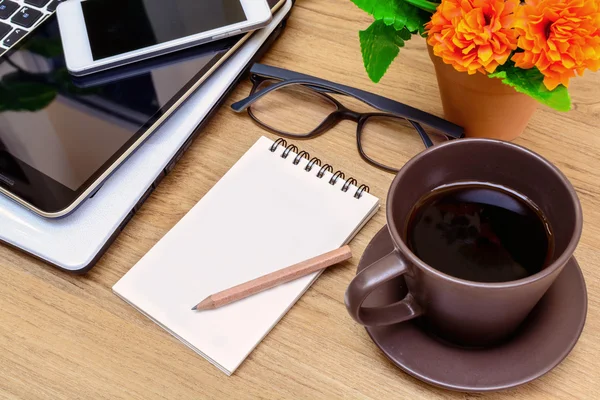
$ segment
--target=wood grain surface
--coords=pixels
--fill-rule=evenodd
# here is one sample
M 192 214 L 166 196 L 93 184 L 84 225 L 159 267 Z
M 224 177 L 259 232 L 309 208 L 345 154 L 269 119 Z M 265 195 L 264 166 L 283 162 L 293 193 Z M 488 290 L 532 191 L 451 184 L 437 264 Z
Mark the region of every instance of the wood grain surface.
M 110 288 L 195 204 L 264 132 L 245 114 L 237 115 L 224 106 L 153 194 L 101 260 L 86 276 L 70 276 L 6 246 L 0 246 L 0 398 L 47 399 L 238 399 L 261 398 L 335 399 L 508 398 L 600 398 L 600 125 L 600 74 L 589 74 L 572 82 L 573 111 L 562 114 L 540 106 L 518 143 L 542 154 L 558 166 L 572 181 L 582 201 L 585 219 L 583 236 L 576 254 L 586 279 L 589 296 L 588 322 L 575 349 L 557 368 L 530 384 L 503 393 L 472 395 L 449 392 L 429 386 L 400 371 L 376 348 L 363 328 L 351 320 L 343 303 L 344 292 L 354 274 L 358 260 L 372 236 L 386 223 L 383 208 L 351 243 L 355 259 L 325 272 L 241 366 L 233 377 L 228 377 L 114 295 Z M 443 115 L 432 66 L 423 39 L 412 39 L 379 85 L 370 82 L 363 70 L 357 32 L 370 24 L 372 19 L 347 0 L 298 0 L 285 33 L 261 61 L 378 93 L 438 115 Z M 363 163 L 356 150 L 354 122 L 344 121 L 326 135 L 296 144 L 370 186 L 372 193 L 384 200 L 393 176 Z M 251 85 L 244 81 L 227 102 L 246 97 Z M 419 148 L 409 144 L 405 160 Z

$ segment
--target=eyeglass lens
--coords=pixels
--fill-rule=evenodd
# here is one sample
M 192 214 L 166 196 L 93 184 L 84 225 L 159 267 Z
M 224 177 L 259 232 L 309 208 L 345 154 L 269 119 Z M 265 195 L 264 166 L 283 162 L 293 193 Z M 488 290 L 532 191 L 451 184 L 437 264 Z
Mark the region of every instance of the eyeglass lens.
M 290 84 L 282 87 L 265 95 L 252 104 L 249 109 L 250 114 L 261 124 L 268 128 L 285 136 L 300 137 L 310 136 L 331 114 L 338 110 L 337 105 L 326 96 L 312 88 L 299 84 Z M 400 117 L 381 115 L 370 115 L 365 119 L 359 134 L 360 143 L 365 157 L 374 162 L 398 171 L 406 161 L 423 150 L 423 142 L 415 128 L 408 120 Z M 351 109 L 360 112 L 379 113 L 381 112 L 355 98 L 332 94 L 338 101 Z M 445 136 L 427 131 L 434 144 L 447 140 Z M 264 80 L 258 86 L 255 91 L 260 91 L 278 82 L 274 80 Z
M 289 136 L 306 136 L 320 126 L 329 115 L 337 110 L 337 106 L 326 97 L 313 90 L 302 85 L 289 85 L 269 93 L 261 98 L 251 105 L 250 114 L 262 124 L 273 130 Z M 256 90 L 265 89 L 277 81 L 267 80 L 260 83 Z
M 369 116 L 363 124 L 360 134 L 360 141 L 364 154 L 370 159 L 375 162 L 386 166 L 395 170 L 399 170 L 408 160 L 420 152 L 424 149 L 424 144 L 413 125 L 407 120 L 403 118 L 391 116 Z M 445 141 L 447 137 L 431 132 L 427 132 L 429 137 L 435 144 Z

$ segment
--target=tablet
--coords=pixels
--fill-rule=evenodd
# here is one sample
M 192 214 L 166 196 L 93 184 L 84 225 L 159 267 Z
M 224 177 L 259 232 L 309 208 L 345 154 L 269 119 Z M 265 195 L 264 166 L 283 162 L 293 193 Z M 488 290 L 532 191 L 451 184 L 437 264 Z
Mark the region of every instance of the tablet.
M 174 167 L 199 136 L 208 133 L 205 127 L 210 124 L 211 118 L 221 107 L 254 62 L 261 58 L 283 32 L 292 6 L 291 0 L 284 0 L 279 11 L 273 13 L 273 20 L 268 27 L 256 32 L 210 76 L 201 85 L 148 139 L 110 178 L 105 181 L 99 189 L 74 212 L 62 218 L 47 219 L 32 212 L 5 196 L 0 195 L 0 242 L 16 248 L 62 270 L 80 274 L 90 270 L 139 211 L 153 192 Z
M 81 79 L 76 79 L 66 71 L 56 18 L 52 16 L 37 28 L 35 32 L 13 49 L 0 58 L 0 192 L 43 217 L 52 218 L 62 217 L 72 212 L 86 199 L 93 195 L 102 184 L 185 100 L 210 74 L 244 42 L 240 37 L 234 37 Z

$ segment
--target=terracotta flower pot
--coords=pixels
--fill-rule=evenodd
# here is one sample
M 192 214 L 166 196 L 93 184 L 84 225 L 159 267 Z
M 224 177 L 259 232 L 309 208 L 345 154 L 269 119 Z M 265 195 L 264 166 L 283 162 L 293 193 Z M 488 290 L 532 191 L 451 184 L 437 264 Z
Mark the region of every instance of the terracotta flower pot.
M 437 77 L 440 94 L 444 110 L 445 118 L 465 128 L 466 137 L 480 137 L 507 140 L 512 140 L 518 137 L 523 131 L 537 107 L 537 102 L 529 96 L 517 92 L 512 88 L 502 83 L 500 79 L 489 78 L 480 73 L 471 76 L 465 72 L 458 72 L 450 65 L 444 63 L 441 58 L 434 55 L 432 47 L 428 46 L 429 53 L 435 68 Z

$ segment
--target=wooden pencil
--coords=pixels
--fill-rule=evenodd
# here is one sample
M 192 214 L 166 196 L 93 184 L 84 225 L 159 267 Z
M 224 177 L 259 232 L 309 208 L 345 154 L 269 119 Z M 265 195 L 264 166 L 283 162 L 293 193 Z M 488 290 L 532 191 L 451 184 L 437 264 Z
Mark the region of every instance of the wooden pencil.
M 260 292 L 297 279 L 349 259 L 353 256 L 350 247 L 346 245 L 340 248 L 301 262 L 255 279 L 241 284 L 209 296 L 191 309 L 195 311 L 212 310 L 248 297 Z

